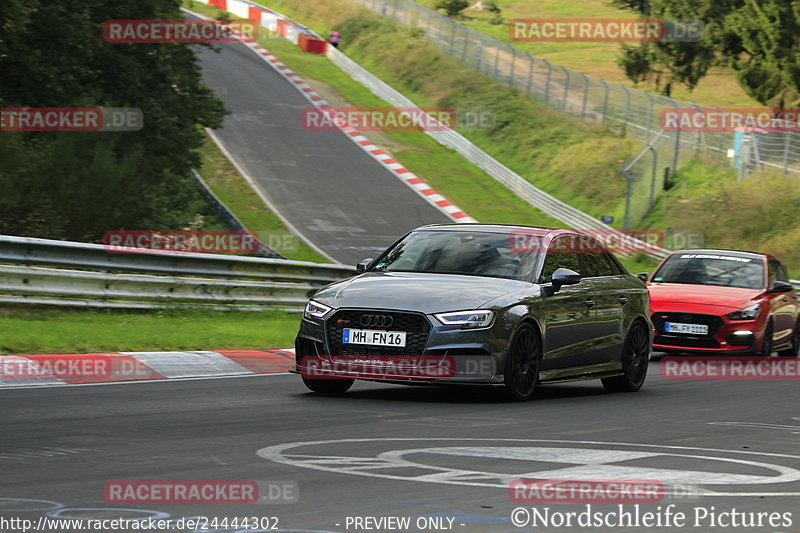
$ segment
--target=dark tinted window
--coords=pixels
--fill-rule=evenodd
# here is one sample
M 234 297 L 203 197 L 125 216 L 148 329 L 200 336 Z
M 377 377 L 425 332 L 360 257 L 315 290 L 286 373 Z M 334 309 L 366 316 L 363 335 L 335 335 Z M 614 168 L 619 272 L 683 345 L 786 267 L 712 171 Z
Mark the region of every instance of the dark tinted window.
M 620 274 L 619 269 L 616 264 L 605 250 L 597 243 L 592 241 L 587 245 L 582 246 L 580 251 L 579 258 L 582 270 L 581 273 L 583 277 L 591 277 L 610 276 Z
M 768 262 L 768 286 L 772 286 L 778 279 L 778 274 L 777 261 L 770 259 Z
M 532 274 L 540 254 L 537 250 L 529 251 L 514 246 L 510 234 L 500 233 L 455 231 L 419 231 L 410 234 L 380 257 L 370 270 L 387 272 L 398 271 L 472 275 L 516 279 L 531 281 Z
M 759 257 L 750 257 L 714 252 L 702 253 L 680 252 L 672 255 L 654 274 L 650 281 L 664 283 L 678 283 L 723 286 L 757 289 L 763 289 L 765 284 L 765 276 L 763 259 Z
M 776 260 L 775 261 L 777 269 L 777 279 L 780 281 L 789 282 L 789 278 L 788 273 L 784 265 L 780 261 Z
M 572 270 L 582 275 L 581 266 L 578 254 L 574 250 L 571 239 L 567 236 L 554 239 L 548 249 L 542 270 L 542 274 L 540 279 L 547 282 L 551 281 L 553 273 L 559 268 L 564 268 Z

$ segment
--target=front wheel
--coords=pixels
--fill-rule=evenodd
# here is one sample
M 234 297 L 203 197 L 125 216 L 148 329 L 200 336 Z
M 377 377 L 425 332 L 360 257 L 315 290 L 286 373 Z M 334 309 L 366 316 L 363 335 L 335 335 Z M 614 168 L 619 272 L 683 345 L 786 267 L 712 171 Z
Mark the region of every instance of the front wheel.
M 513 401 L 525 401 L 530 399 L 534 394 L 539 382 L 539 366 L 541 358 L 541 345 L 537 332 L 531 324 L 525 323 L 519 327 L 511 342 L 506 359 L 504 375 L 505 392 L 508 398 Z
M 769 320 L 767 325 L 765 329 L 764 336 L 762 344 L 762 349 L 757 355 L 765 357 L 769 357 L 773 350 L 773 344 L 774 328 L 772 320 Z
M 650 350 L 649 335 L 643 323 L 635 322 L 631 328 L 623 345 L 621 360 L 624 375 L 600 379 L 604 387 L 608 392 L 634 392 L 639 390 L 645 381 L 649 360 Z
M 779 356 L 788 357 L 798 357 L 798 354 L 800 354 L 800 317 L 799 317 L 793 333 L 792 340 L 790 346 L 781 350 L 777 352 Z
M 307 388 L 316 393 L 327 395 L 341 395 L 351 388 L 355 380 L 353 379 L 310 379 L 303 377 L 303 381 Z

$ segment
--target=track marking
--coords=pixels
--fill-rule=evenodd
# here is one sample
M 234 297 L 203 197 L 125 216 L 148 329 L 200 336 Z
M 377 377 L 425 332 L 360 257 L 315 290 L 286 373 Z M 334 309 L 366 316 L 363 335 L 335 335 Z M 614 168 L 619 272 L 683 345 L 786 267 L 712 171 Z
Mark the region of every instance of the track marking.
M 439 438 L 392 438 L 346 439 L 287 443 L 260 449 L 255 453 L 264 459 L 288 465 L 332 472 L 395 480 L 507 489 L 509 480 L 525 477 L 557 477 L 565 479 L 583 479 L 600 476 L 618 479 L 635 476 L 708 485 L 751 485 L 800 482 L 800 470 L 786 466 L 741 458 L 720 457 L 713 454 L 730 454 L 735 456 L 766 457 L 800 460 L 800 456 L 784 454 L 692 447 L 608 442 L 535 439 Z M 577 467 L 537 472 L 524 472 L 509 474 L 440 467 L 406 460 L 405 455 L 413 453 L 429 453 L 451 455 L 458 449 L 458 454 L 476 457 L 505 458 L 518 459 L 528 453 L 536 455 L 534 461 L 577 463 Z M 437 447 L 387 451 L 374 457 L 352 457 L 286 453 L 295 448 L 323 445 L 328 449 L 334 444 L 413 442 L 453 442 L 473 442 L 558 444 L 618 447 L 624 450 L 555 447 L 538 445 L 525 448 L 497 446 L 446 448 Z M 777 472 L 777 476 L 752 475 L 619 465 L 610 463 L 650 457 L 664 457 L 727 462 Z M 727 492 L 695 488 L 684 496 L 740 497 L 775 497 L 800 496 L 800 491 Z M 379 473 L 380 468 L 413 468 L 414 473 L 407 476 Z M 430 474 L 418 475 L 419 468 L 431 470 Z M 624 448 L 643 448 L 644 450 L 629 451 Z M 693 453 L 680 453 L 672 450 L 697 452 Z

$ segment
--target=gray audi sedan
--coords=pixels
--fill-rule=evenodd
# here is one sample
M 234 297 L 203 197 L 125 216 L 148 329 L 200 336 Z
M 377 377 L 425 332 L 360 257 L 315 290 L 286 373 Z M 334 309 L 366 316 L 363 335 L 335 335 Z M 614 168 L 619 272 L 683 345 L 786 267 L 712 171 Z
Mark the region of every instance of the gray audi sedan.
M 531 399 L 540 383 L 600 379 L 608 391 L 638 391 L 644 382 L 652 348 L 653 327 L 649 317 L 649 297 L 644 282 L 629 273 L 607 249 L 594 237 L 570 230 L 525 226 L 470 224 L 424 226 L 409 232 L 376 259 L 366 259 L 357 265 L 358 275 L 321 288 L 306 305 L 296 343 L 296 369 L 309 389 L 322 394 L 346 393 L 356 379 L 407 384 L 478 384 L 503 386 L 510 400 Z

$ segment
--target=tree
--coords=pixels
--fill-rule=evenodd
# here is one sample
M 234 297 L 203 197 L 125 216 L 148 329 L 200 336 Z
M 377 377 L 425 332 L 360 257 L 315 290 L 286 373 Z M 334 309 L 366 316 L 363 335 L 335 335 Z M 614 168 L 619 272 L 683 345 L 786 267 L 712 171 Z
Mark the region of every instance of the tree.
M 503 24 L 502 10 L 499 6 L 497 0 L 488 0 L 484 2 L 486 10 L 493 14 L 493 16 L 490 20 L 490 24 L 497 25 Z
M 635 81 L 654 78 L 663 94 L 668 94 L 673 83 L 681 83 L 692 89 L 715 65 L 728 65 L 734 69 L 740 84 L 748 95 L 763 104 L 773 107 L 794 107 L 800 103 L 800 0 L 650 0 L 612 0 L 616 6 L 654 18 L 670 20 L 701 20 L 705 26 L 700 42 L 656 42 L 624 47 L 620 63 L 629 78 Z
M 220 127 L 225 111 L 221 101 L 202 83 L 200 67 L 190 46 L 182 44 L 113 44 L 102 39 L 103 22 L 112 19 L 181 19 L 179 0 L 4 0 L 0 20 L 0 107 L 132 107 L 141 109 L 145 125 L 141 130 L 126 132 L 0 132 L 0 190 L 10 193 L 0 197 L 0 232 L 67 238 L 97 240 L 109 229 L 142 229 L 180 227 L 191 213 L 197 193 L 189 171 L 200 163 L 196 151 L 203 140 L 202 127 Z
M 435 9 L 440 10 L 440 9 L 444 10 L 446 15 L 451 18 L 454 18 L 460 15 L 462 11 L 469 6 L 468 0 L 438 0 L 435 5 Z

